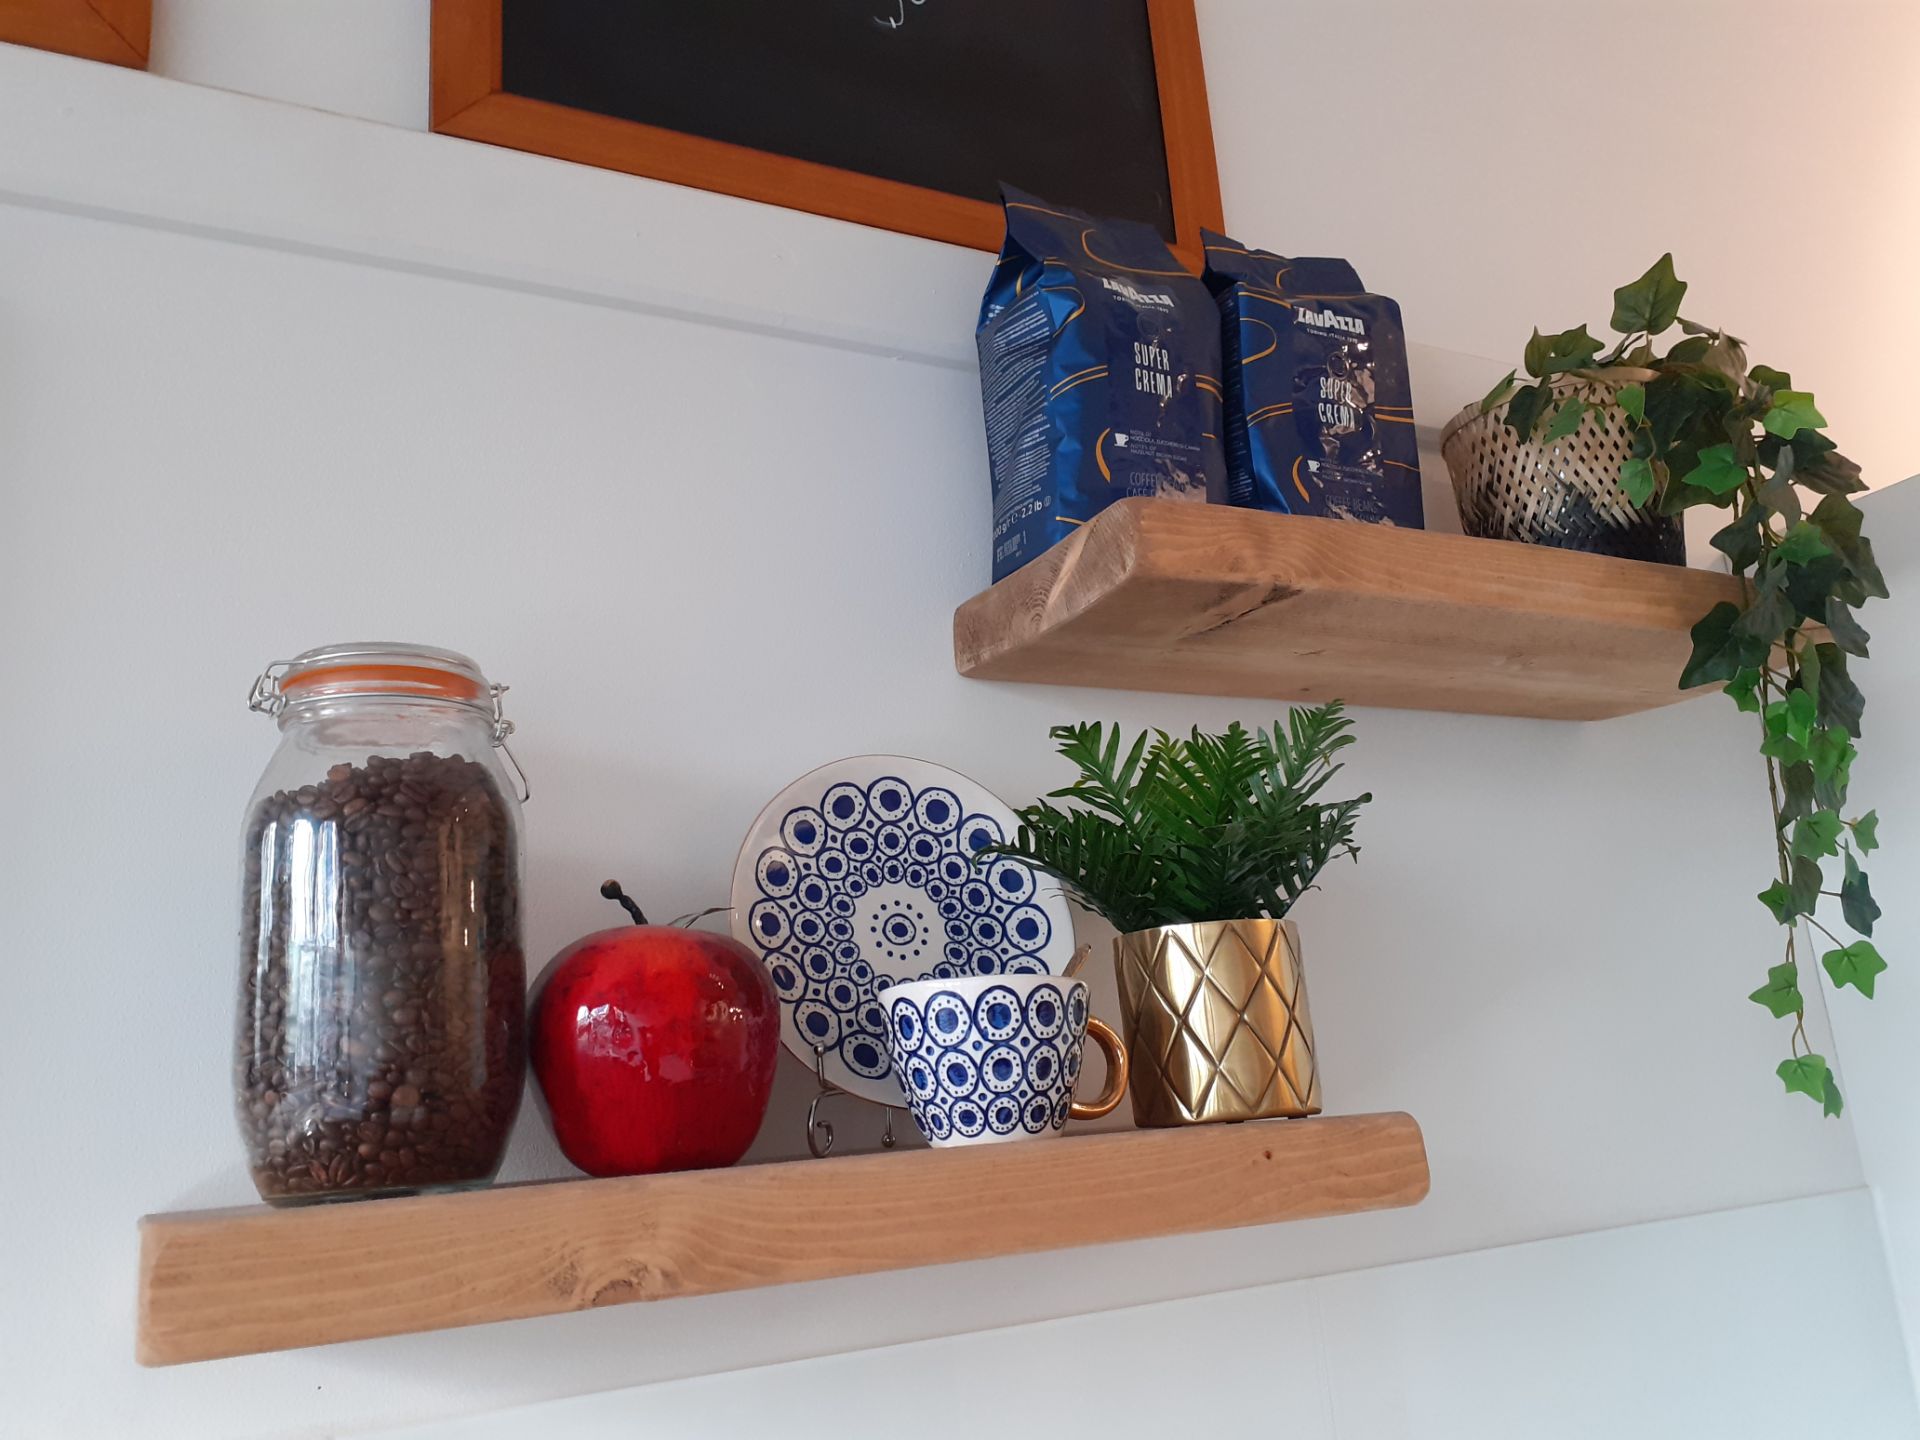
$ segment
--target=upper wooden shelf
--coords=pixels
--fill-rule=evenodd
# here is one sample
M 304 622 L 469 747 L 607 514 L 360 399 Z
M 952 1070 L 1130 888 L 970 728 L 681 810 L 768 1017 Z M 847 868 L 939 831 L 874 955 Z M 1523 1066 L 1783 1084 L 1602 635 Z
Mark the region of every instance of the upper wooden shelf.
M 265 1207 L 148 1217 L 141 1221 L 138 1359 L 161 1365 L 791 1282 L 1408 1205 L 1427 1194 L 1428 1166 L 1419 1126 L 1402 1113 L 1129 1132 L 944 1150 L 925 1150 L 613 1180 L 581 1180 L 276 1211 Z
M 1131 499 L 1114 504 L 1043 556 L 959 607 L 953 630 L 958 671 L 976 678 L 1306 701 L 1565 719 L 1598 719 L 1641 711 L 1688 698 L 1675 684 L 1690 653 L 1689 628 L 1719 600 L 1739 600 L 1738 582 L 1729 575 L 1485 539 L 1175 501 Z

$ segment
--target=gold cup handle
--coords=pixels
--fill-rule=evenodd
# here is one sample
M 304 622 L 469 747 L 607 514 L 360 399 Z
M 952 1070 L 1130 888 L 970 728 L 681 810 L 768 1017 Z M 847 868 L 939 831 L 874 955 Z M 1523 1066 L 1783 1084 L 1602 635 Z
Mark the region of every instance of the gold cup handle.
M 1088 1017 L 1087 1037 L 1096 1043 L 1105 1054 L 1107 1069 L 1106 1086 L 1101 1096 L 1090 1104 L 1073 1101 L 1070 1106 L 1070 1118 L 1077 1120 L 1097 1119 L 1113 1111 L 1125 1095 L 1128 1080 L 1129 1062 L 1125 1046 L 1116 1032 L 1098 1018 Z

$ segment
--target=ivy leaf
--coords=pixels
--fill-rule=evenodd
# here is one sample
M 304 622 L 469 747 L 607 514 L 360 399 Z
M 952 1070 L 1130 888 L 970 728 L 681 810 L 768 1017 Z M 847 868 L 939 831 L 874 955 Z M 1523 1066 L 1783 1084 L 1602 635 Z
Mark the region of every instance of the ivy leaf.
M 1784 767 L 1782 771 L 1783 798 L 1780 811 L 1782 826 L 1811 812 L 1813 808 L 1815 783 L 1811 764 L 1802 762 Z
M 1865 700 L 1857 685 L 1850 676 L 1844 655 L 1834 644 L 1824 644 L 1818 647 L 1821 664 L 1821 685 L 1818 701 L 1818 717 L 1820 725 L 1842 729 L 1849 736 L 1859 738 Z
M 1578 327 L 1551 335 L 1542 335 L 1536 328 L 1526 347 L 1523 358 L 1528 373 L 1537 379 L 1544 380 L 1562 372 L 1591 367 L 1602 347 L 1602 341 L 1590 335 L 1584 323 Z
M 1814 913 L 1823 884 L 1823 876 L 1820 864 L 1816 859 L 1795 854 L 1790 861 L 1789 888 L 1799 914 L 1810 916 Z
M 1836 598 L 1829 598 L 1825 612 L 1824 621 L 1836 647 L 1844 653 L 1865 658 L 1868 654 L 1869 636 L 1848 607 Z
M 1739 488 L 1748 478 L 1748 468 L 1740 461 L 1732 444 L 1722 443 L 1705 448 L 1699 452 L 1699 464 L 1683 475 L 1685 483 L 1704 489 L 1715 495 L 1725 495 Z
M 1643 331 L 1651 335 L 1659 334 L 1674 325 L 1688 285 L 1675 277 L 1671 252 L 1665 254 L 1638 279 L 1614 291 L 1614 308 L 1610 324 L 1613 330 L 1624 335 Z
M 1839 817 L 1831 812 L 1822 810 L 1814 812 L 1797 820 L 1794 824 L 1790 848 L 1791 855 L 1815 859 L 1837 853 L 1841 822 Z
M 1531 440 L 1540 416 L 1553 397 L 1549 384 L 1543 382 L 1522 388 L 1516 392 L 1508 403 L 1506 422 L 1523 442 Z
M 1756 452 L 1761 462 L 1771 468 L 1777 468 L 1790 458 L 1796 482 L 1819 494 L 1851 494 L 1867 490 L 1859 466 L 1838 453 L 1834 442 L 1818 430 L 1802 430 L 1788 440 L 1765 432 L 1756 438 Z
M 1870 853 L 1877 848 L 1877 829 L 1878 819 L 1876 811 L 1871 811 L 1850 824 L 1854 843 L 1862 853 Z
M 1844 1109 L 1844 1101 L 1835 1078 L 1829 1070 L 1826 1086 L 1826 1094 L 1823 1104 L 1823 1114 L 1829 1118 L 1838 1117 Z
M 1772 557 L 1779 571 L 1779 583 L 1798 621 L 1823 618 L 1835 587 L 1845 582 L 1845 566 L 1839 557 L 1829 552 L 1814 557 L 1799 566 L 1780 561 L 1777 550 Z
M 1711 546 L 1727 555 L 1736 574 L 1747 570 L 1760 559 L 1763 548 L 1763 528 L 1760 513 L 1749 507 L 1711 538 Z
M 1693 376 L 1682 372 L 1664 371 L 1646 386 L 1645 413 L 1655 452 L 1663 452 L 1673 445 L 1680 434 L 1724 399 Z
M 1756 639 L 1735 629 L 1743 613 L 1732 601 L 1720 601 L 1691 630 L 1693 651 L 1680 679 L 1680 687 L 1687 690 L 1706 683 L 1731 681 L 1742 669 L 1760 667 L 1766 660 L 1771 650 L 1770 641 Z
M 1859 934 L 1871 935 L 1874 923 L 1880 918 L 1881 911 L 1871 894 L 1868 876 L 1858 865 L 1850 851 L 1845 859 L 1845 876 L 1841 889 L 1842 912 L 1848 926 Z
M 1790 390 L 1792 386 L 1791 376 L 1786 372 L 1777 370 L 1764 365 L 1753 365 L 1749 373 L 1750 378 L 1758 385 L 1774 391 Z
M 1620 387 L 1616 395 L 1616 400 L 1620 407 L 1637 425 L 1644 422 L 1646 393 L 1644 385 L 1637 382 L 1630 382 Z
M 1817 704 L 1814 695 L 1801 688 L 1789 694 L 1783 703 L 1786 709 L 1787 733 L 1805 745 L 1810 736 L 1816 716 Z
M 1814 405 L 1814 396 L 1809 392 L 1782 389 L 1774 392 L 1771 406 L 1763 420 L 1763 427 L 1768 433 L 1790 439 L 1802 430 L 1824 428 L 1827 422 Z
M 1637 507 L 1644 507 L 1652 497 L 1657 486 L 1651 462 L 1645 459 L 1635 458 L 1624 461 L 1620 474 L 1621 488 L 1631 503 Z
M 1861 466 L 1832 450 L 1830 442 L 1828 450 L 1810 458 L 1804 457 L 1797 473 L 1800 482 L 1817 493 L 1842 495 L 1864 492 L 1869 488 L 1863 478 Z M 1826 440 L 1825 436 L 1813 431 L 1802 431 L 1794 440 L 1795 449 L 1803 448 L 1809 440 Z
M 1765 716 L 1765 736 L 1760 747 L 1761 753 L 1784 767 L 1800 764 L 1808 760 L 1806 744 L 1788 733 L 1785 706 L 1779 701 L 1767 708 Z
M 1850 763 L 1853 746 L 1844 732 L 1831 728 L 1822 728 L 1813 732 L 1807 748 L 1807 759 L 1816 780 L 1822 781 L 1831 780 L 1845 764 Z
M 1817 805 L 1837 812 L 1844 806 L 1850 779 L 1850 768 L 1856 752 L 1852 743 L 1842 731 L 1830 729 L 1816 730 L 1809 748 L 1809 765 L 1814 777 L 1813 798 Z
M 1784 1083 L 1787 1093 L 1803 1093 L 1817 1101 L 1826 1102 L 1831 1072 L 1823 1056 L 1815 1053 L 1783 1061 L 1776 1069 L 1776 1074 Z
M 1789 564 L 1803 565 L 1820 556 L 1831 553 L 1831 549 L 1819 527 L 1803 521 L 1793 526 L 1777 544 L 1775 553 Z
M 1568 397 L 1555 414 L 1542 438 L 1542 444 L 1549 444 L 1571 434 L 1580 424 L 1589 409 L 1586 403 L 1577 397 Z
M 1797 968 L 1790 963 L 1769 967 L 1767 983 L 1750 994 L 1750 1000 L 1767 1008 L 1776 1020 L 1804 1010 L 1804 999 L 1797 983 Z
M 1843 948 L 1828 951 L 1821 959 L 1836 989 L 1852 985 L 1868 998 L 1873 998 L 1876 977 L 1888 967 L 1871 941 L 1859 940 Z
M 1879 598 L 1887 598 L 1885 582 L 1874 559 L 1870 543 L 1861 535 L 1862 515 L 1857 506 L 1840 494 L 1829 494 L 1815 507 L 1810 519 L 1822 532 L 1831 547 L 1845 562 L 1849 572 L 1860 582 L 1865 594 Z
M 1798 619 L 1795 607 L 1785 587 L 1792 573 L 1783 566 L 1766 571 L 1751 601 L 1734 626 L 1736 635 L 1748 637 L 1757 645 L 1766 647 L 1760 654 L 1770 653 L 1773 643 L 1794 625 Z
M 1790 527 L 1801 523 L 1804 513 L 1799 493 L 1791 479 L 1791 472 L 1784 468 L 1775 472 L 1756 488 L 1756 496 L 1762 506 L 1785 521 Z
M 1757 896 L 1779 924 L 1790 924 L 1797 914 L 1791 892 L 1783 882 L 1775 881 Z
M 1758 689 L 1761 673 L 1757 668 L 1748 668 L 1740 671 L 1724 688 L 1724 693 L 1733 698 L 1739 711 L 1758 714 L 1762 709 Z
M 1758 898 L 1780 924 L 1790 924 L 1797 916 L 1812 914 L 1817 899 L 1820 877 L 1818 863 L 1799 859 L 1795 861 L 1795 884 L 1776 881 L 1758 894 Z M 1812 890 L 1808 892 L 1806 883 L 1812 880 Z
M 1824 664 L 1819 654 L 1817 645 L 1803 642 L 1797 653 L 1800 659 L 1799 688 L 1817 700 Z
M 1487 414 L 1511 394 L 1517 378 L 1517 370 L 1510 370 L 1507 375 L 1490 390 L 1480 404 L 1480 414 Z

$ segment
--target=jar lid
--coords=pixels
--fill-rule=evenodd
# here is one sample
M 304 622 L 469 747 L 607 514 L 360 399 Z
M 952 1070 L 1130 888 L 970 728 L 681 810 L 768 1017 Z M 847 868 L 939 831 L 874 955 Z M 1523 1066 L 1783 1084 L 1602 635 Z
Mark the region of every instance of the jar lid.
M 253 709 L 274 715 L 291 702 L 351 696 L 388 696 L 417 698 L 462 704 L 485 710 L 496 710 L 497 692 L 472 659 L 456 652 L 422 645 L 390 642 L 360 642 L 319 647 L 268 667 L 256 682 L 250 704 Z

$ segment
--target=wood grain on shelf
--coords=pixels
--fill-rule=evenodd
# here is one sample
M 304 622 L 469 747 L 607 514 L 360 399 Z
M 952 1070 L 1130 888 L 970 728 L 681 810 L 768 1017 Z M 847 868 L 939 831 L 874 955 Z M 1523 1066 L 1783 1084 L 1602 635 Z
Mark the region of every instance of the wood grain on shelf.
M 1688 698 L 1675 683 L 1691 650 L 1690 627 L 1719 600 L 1739 600 L 1738 582 L 1728 575 L 1469 537 L 1173 501 L 1131 499 L 1110 507 L 1041 557 L 961 606 L 953 622 L 957 669 L 976 678 L 1317 702 L 1338 697 L 1356 705 L 1595 720 L 1645 710 Z
M 1428 1166 L 1419 1126 L 1403 1113 L 1102 1134 L 960 1149 L 925 1150 L 649 1177 L 511 1186 L 467 1193 L 279 1210 L 256 1208 L 147 1217 L 141 1223 L 138 1359 L 161 1365 L 808 1280 L 1414 1204 L 1428 1192 Z
M 0 42 L 12 43 L 138 69 L 147 67 L 151 21 L 151 0 L 0 0 Z

